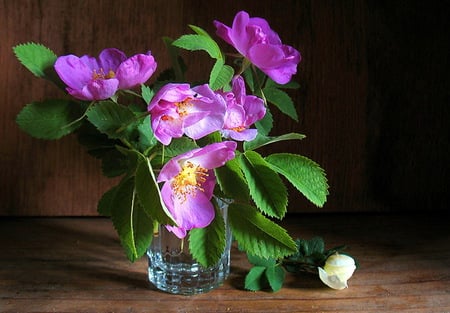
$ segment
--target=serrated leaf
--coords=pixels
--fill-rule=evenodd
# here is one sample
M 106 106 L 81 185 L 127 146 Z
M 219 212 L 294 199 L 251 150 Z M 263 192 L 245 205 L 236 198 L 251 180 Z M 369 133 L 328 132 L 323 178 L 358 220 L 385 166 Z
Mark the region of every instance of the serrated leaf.
M 247 151 L 239 156 L 239 163 L 246 180 L 248 183 L 250 194 L 256 205 L 259 209 L 270 217 L 283 218 L 287 210 L 287 190 L 277 172 L 276 173 L 257 152 L 251 151 Z
M 226 163 L 224 166 L 215 169 L 216 178 L 219 185 L 222 191 L 226 196 L 236 200 L 248 201 L 249 197 L 249 190 L 246 182 L 242 172 L 240 168 L 238 160 L 235 158 Z
M 173 139 L 169 145 L 165 147 L 165 156 L 169 158 L 171 158 L 199 147 L 191 139 L 184 137 L 181 138 L 177 138 Z
M 217 59 L 211 71 L 209 80 L 209 84 L 212 90 L 217 90 L 225 87 L 228 86 L 234 74 L 234 72 L 233 68 L 228 65 L 225 65 L 223 60 L 221 59 Z
M 45 78 L 47 77 L 46 73 L 53 69 L 53 66 L 57 59 L 57 55 L 53 51 L 41 44 L 31 43 L 21 44 L 14 47 L 13 48 L 14 53 L 19 61 L 30 71 L 37 77 Z
M 258 266 L 254 266 L 256 267 L 252 267 L 248 274 L 246 275 L 245 282 L 245 289 L 253 291 L 257 291 L 261 290 L 265 288 L 267 284 L 267 282 L 266 278 L 264 274 L 266 269 L 266 267 Z
M 258 68 L 254 66 L 248 66 L 244 72 L 243 71 L 243 76 L 246 82 L 253 94 L 257 96 L 262 97 L 261 90 L 262 85 L 261 84 L 266 81 L 267 77 L 268 76 L 264 73 Z
M 325 249 L 325 245 L 323 239 L 320 237 L 314 237 L 309 240 L 308 241 L 309 253 L 312 254 L 323 254 Z
M 77 136 L 79 143 L 87 148 L 87 152 L 92 156 L 102 161 L 102 172 L 105 177 L 115 177 L 124 174 L 129 168 L 129 158 L 128 158 L 117 150 L 116 146 L 119 142 L 116 140 L 109 139 L 105 134 L 101 133 L 90 123 L 84 123 L 81 128 L 77 130 Z
M 272 267 L 276 265 L 276 259 L 272 258 L 263 258 L 261 257 L 248 254 L 247 253 L 247 257 L 249 261 L 249 262 L 255 266 L 270 267 Z
M 43 102 L 34 102 L 25 106 L 17 116 L 16 121 L 20 128 L 28 134 L 35 138 L 52 140 L 53 139 L 58 139 L 72 132 L 81 126 L 83 113 L 80 106 L 76 103 L 68 100 L 48 100 Z
M 285 92 L 277 88 L 264 88 L 263 90 L 266 100 L 279 108 L 281 112 L 287 115 L 296 121 L 298 121 L 298 116 L 293 102 L 290 96 Z
M 224 220 L 220 211 L 216 208 L 215 217 L 211 224 L 204 228 L 195 228 L 190 231 L 189 236 L 189 249 L 193 256 L 202 266 L 207 267 L 214 266 L 220 259 L 224 251 L 226 243 L 226 229 Z
M 111 219 L 120 239 L 122 245 L 129 260 L 133 262 L 139 258 L 145 253 L 153 238 L 153 221 L 145 212 L 138 200 L 136 195 L 134 177 L 129 177 L 118 185 L 113 201 L 114 205 L 111 209 Z
M 296 133 L 287 133 L 289 134 L 284 134 L 280 136 L 266 136 L 259 134 L 257 136 L 254 140 L 247 142 L 244 143 L 244 150 L 254 150 L 266 145 L 282 141 L 289 140 L 301 140 L 305 138 L 306 136 L 302 134 Z
M 106 177 L 110 177 L 110 178 L 119 176 L 127 172 L 132 164 L 130 165 L 129 159 L 121 153 L 115 148 L 114 149 L 110 149 L 102 151 L 101 159 L 102 161 L 102 174 Z
M 147 105 L 149 104 L 154 95 L 154 94 L 153 90 L 149 87 L 145 85 L 141 85 L 141 94 L 144 101 Z
M 101 132 L 106 134 L 110 138 L 114 139 L 123 138 L 127 138 L 130 134 L 133 122 L 135 122 L 135 114 L 127 107 L 116 103 L 112 101 L 101 101 L 87 110 L 86 114 L 90 122 Z
M 215 58 L 217 59 L 226 59 L 221 51 L 219 46 L 215 40 L 203 29 L 197 26 L 190 24 L 189 25 L 189 26 L 193 31 L 199 35 L 203 36 L 211 40 L 211 43 L 215 45 L 216 49 L 218 52 L 218 57 Z
M 210 35 L 203 29 L 197 26 L 190 24 L 189 23 L 189 27 L 195 32 L 199 35 L 201 35 L 205 37 L 208 37 L 212 39 Z
M 221 58 L 221 52 L 217 44 L 213 39 L 208 36 L 201 35 L 195 34 L 189 34 L 187 35 L 183 35 L 174 41 L 172 44 L 177 47 L 185 49 L 191 51 L 205 50 L 212 58 L 217 59 Z
M 137 129 L 139 134 L 139 143 L 138 141 L 139 149 L 143 152 L 149 150 L 157 145 L 158 142 L 155 136 L 151 127 L 150 118 L 150 116 L 147 116 L 139 125 Z
M 297 250 L 295 243 L 291 237 L 287 234 L 286 230 L 264 216 L 253 207 L 249 205 L 236 203 L 229 204 L 228 217 L 231 229 L 234 237 L 242 248 L 248 254 L 258 256 L 264 258 L 280 258 L 296 252 Z
M 98 203 L 97 207 L 97 211 L 100 215 L 107 216 L 111 216 L 111 212 L 112 208 L 114 205 L 114 198 L 116 194 L 117 188 L 117 186 L 114 186 L 104 193 Z
M 266 113 L 262 120 L 256 122 L 255 125 L 258 130 L 258 134 L 265 136 L 268 136 L 273 127 L 273 118 L 272 113 L 271 113 L 269 108 L 266 108 Z
M 136 179 L 136 191 L 141 204 L 148 216 L 152 217 L 153 220 L 165 225 L 177 225 L 163 202 L 159 187 L 156 181 L 151 164 L 147 158 L 139 161 L 139 164 L 137 167 L 135 181 Z
M 297 189 L 310 201 L 318 207 L 322 207 L 326 201 L 328 193 L 328 186 L 325 173 L 317 163 L 303 156 L 286 153 L 271 154 L 265 158 L 266 160 L 274 170 L 286 177 L 291 184 Z
M 271 266 L 273 267 L 268 267 L 265 272 L 268 281 L 271 288 L 274 292 L 280 290 L 284 282 L 285 276 L 285 272 L 282 267 L 278 266 Z

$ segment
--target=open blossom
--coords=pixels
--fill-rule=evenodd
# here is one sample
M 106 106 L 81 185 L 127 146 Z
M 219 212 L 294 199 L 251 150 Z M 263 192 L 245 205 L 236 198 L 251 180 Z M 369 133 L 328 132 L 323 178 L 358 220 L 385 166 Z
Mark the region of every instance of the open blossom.
M 230 141 L 211 144 L 202 148 L 195 149 L 175 157 L 165 164 L 158 177 L 158 182 L 164 182 L 161 192 L 163 200 L 178 226 L 166 226 L 168 230 L 173 232 L 178 238 L 184 238 L 188 230 L 195 228 L 202 228 L 207 226 L 211 223 L 215 216 L 214 206 L 211 202 L 216 181 L 213 169 L 221 166 L 235 157 L 236 142 Z
M 146 54 L 137 54 L 129 58 L 120 50 L 113 48 L 107 48 L 102 51 L 97 59 L 87 55 L 80 57 L 73 55 L 67 55 L 59 57 L 56 61 L 54 67 L 61 80 L 67 85 L 67 92 L 74 97 L 81 100 L 103 100 L 109 98 L 115 94 L 118 89 L 130 89 L 139 85 L 147 81 L 156 69 L 157 64 L 150 52 Z
M 241 141 L 251 141 L 257 136 L 257 130 L 248 128 L 252 125 L 263 118 L 266 112 L 266 108 L 262 99 L 255 96 L 246 94 L 245 83 L 241 76 L 236 76 L 232 81 L 232 91 L 221 93 L 226 102 L 227 106 L 224 121 L 224 125 L 221 133 L 223 137 Z
M 249 17 L 248 13 L 240 10 L 234 18 L 232 26 L 229 27 L 218 21 L 214 21 L 217 35 L 236 48 L 236 50 L 276 82 L 280 84 L 284 84 L 288 83 L 297 70 L 297 66 L 301 59 L 300 53 L 294 48 L 290 46 L 282 44 L 278 34 L 271 29 L 268 23 L 265 19 L 257 17 Z
M 172 83 L 162 87 L 153 98 L 148 106 L 148 110 L 151 114 L 151 124 L 155 136 L 159 141 L 165 145 L 169 144 L 173 138 L 179 138 L 185 135 L 193 139 L 198 139 L 222 128 L 225 111 L 225 103 L 219 99 L 217 95 L 212 91 L 208 85 L 202 85 L 191 88 L 189 84 L 182 84 Z
M 331 288 L 339 290 L 343 289 L 348 287 L 347 281 L 353 274 L 356 268 L 355 262 L 353 258 L 347 255 L 345 255 L 336 253 L 328 257 L 328 258 L 323 269 L 319 267 L 319 276 L 323 283 Z

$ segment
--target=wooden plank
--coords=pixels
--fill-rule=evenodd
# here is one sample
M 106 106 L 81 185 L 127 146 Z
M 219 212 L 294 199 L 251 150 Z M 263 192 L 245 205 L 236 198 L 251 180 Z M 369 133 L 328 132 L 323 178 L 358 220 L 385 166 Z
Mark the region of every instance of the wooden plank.
M 329 247 L 346 243 L 349 252 L 359 260 L 361 266 L 349 281 L 349 288 L 342 291 L 335 291 L 324 286 L 316 276 L 308 274 L 298 275 L 288 275 L 283 287 L 278 293 L 243 291 L 243 280 L 250 267 L 245 256 L 233 245 L 230 277 L 222 287 L 206 294 L 188 297 L 171 295 L 157 291 L 147 281 L 146 262 L 144 258 L 132 264 L 127 261 L 110 221 L 102 218 L 0 218 L 0 243 L 2 250 L 0 257 L 0 312 L 218 312 L 414 312 L 450 312 L 450 232 L 444 219 L 439 216 L 412 215 L 407 218 L 399 215 L 290 215 L 283 223 L 294 237 L 308 238 L 321 234 Z

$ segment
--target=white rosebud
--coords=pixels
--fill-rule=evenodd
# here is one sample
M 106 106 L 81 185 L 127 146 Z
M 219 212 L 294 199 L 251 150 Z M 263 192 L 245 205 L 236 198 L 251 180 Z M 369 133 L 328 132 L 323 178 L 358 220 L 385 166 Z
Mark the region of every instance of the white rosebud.
M 336 253 L 328 257 L 328 258 L 323 269 L 318 267 L 319 272 L 319 276 L 323 283 L 330 287 L 334 289 L 341 290 L 348 287 L 347 281 L 352 275 L 356 268 L 355 263 L 353 258 L 347 255 L 343 255 Z

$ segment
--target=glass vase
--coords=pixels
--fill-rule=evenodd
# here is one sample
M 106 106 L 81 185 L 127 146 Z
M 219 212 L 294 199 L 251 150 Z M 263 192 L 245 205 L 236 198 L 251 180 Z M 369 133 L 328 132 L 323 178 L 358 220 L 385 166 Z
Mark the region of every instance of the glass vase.
M 160 225 L 158 234 L 155 234 L 151 244 L 147 251 L 148 261 L 148 279 L 157 289 L 174 294 L 191 295 L 207 292 L 223 284 L 229 273 L 230 267 L 230 251 L 232 238 L 227 219 L 227 215 L 229 200 L 216 199 L 224 219 L 226 228 L 226 243 L 224 251 L 218 263 L 213 266 L 206 268 L 201 265 L 194 259 L 189 251 L 189 233 L 184 239 L 180 239 L 162 225 Z

